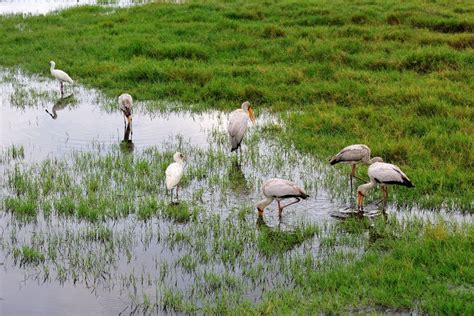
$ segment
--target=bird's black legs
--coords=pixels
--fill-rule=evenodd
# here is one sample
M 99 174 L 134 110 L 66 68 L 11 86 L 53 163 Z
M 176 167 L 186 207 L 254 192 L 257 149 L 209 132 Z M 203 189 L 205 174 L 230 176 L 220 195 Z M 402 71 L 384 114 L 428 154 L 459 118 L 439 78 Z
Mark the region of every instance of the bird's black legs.
M 179 187 L 177 184 L 176 189 L 176 200 L 178 200 L 178 193 Z
M 386 205 L 388 198 L 388 190 L 386 186 L 382 184 L 381 189 L 383 193 L 383 209 L 385 212 Z
M 61 96 L 62 98 L 64 94 L 63 87 L 63 82 L 60 82 L 60 88 Z

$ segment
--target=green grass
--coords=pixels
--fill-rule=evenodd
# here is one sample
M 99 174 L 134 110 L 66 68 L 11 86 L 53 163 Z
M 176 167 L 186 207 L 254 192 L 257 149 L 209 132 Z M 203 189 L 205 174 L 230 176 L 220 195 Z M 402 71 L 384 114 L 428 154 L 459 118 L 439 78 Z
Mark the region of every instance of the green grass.
M 325 160 L 349 143 L 367 143 L 374 154 L 398 165 L 410 176 L 417 188 L 403 191 L 395 197 L 401 204 L 414 202 L 428 207 L 439 207 L 443 201 L 447 207 L 459 206 L 470 211 L 474 199 L 473 146 L 473 87 L 474 5 L 468 1 L 459 1 L 452 5 L 441 1 L 384 2 L 362 1 L 356 3 L 345 1 L 231 1 L 224 3 L 209 1 L 191 1 L 184 4 L 154 4 L 115 10 L 88 6 L 39 17 L 0 17 L 0 36 L 4 45 L 1 66 L 20 67 L 30 72 L 49 75 L 48 60 L 55 60 L 58 68 L 66 71 L 80 83 L 99 88 L 109 96 L 115 97 L 126 90 L 139 100 L 176 100 L 196 109 L 233 109 L 245 100 L 250 100 L 256 108 L 286 113 L 287 128 L 282 137 L 297 148 Z
M 30 264 L 33 265 L 37 265 L 44 261 L 46 259 L 45 258 L 44 254 L 33 248 L 28 246 L 22 246 L 22 247 L 14 250 L 13 252 L 13 256 L 15 259 L 20 261 L 20 265 Z
M 259 225 L 260 233 L 257 245 L 260 251 L 267 256 L 277 253 L 284 253 L 303 243 L 306 239 L 310 239 L 317 233 L 318 229 L 315 225 L 302 225 L 298 226 L 292 231 L 285 231 L 278 229 L 272 229 L 265 225 Z
M 304 314 L 317 310 L 324 313 L 353 310 L 383 311 L 388 309 L 404 311 L 420 310 L 429 314 L 459 314 L 468 315 L 473 313 L 474 309 L 472 285 L 474 284 L 474 271 L 473 267 L 474 255 L 470 250 L 474 245 L 474 230 L 472 225 L 463 230 L 451 231 L 444 223 L 439 223 L 435 226 L 422 228 L 407 227 L 398 238 L 382 238 L 371 244 L 366 254 L 360 259 L 345 265 L 336 260 L 333 264 L 323 265 L 315 269 L 314 262 L 303 264 L 301 270 L 294 270 L 298 291 L 285 289 L 269 293 L 257 310 L 271 314 L 297 311 Z M 394 227 L 388 228 L 393 231 Z

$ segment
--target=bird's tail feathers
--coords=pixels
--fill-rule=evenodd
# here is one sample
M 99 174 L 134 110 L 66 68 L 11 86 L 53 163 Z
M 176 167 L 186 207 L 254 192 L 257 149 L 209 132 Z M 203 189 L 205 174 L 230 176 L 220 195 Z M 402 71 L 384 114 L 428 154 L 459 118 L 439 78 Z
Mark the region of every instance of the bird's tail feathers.
M 403 185 L 409 188 L 414 187 L 415 187 L 411 181 L 407 178 L 404 177 L 403 180 Z

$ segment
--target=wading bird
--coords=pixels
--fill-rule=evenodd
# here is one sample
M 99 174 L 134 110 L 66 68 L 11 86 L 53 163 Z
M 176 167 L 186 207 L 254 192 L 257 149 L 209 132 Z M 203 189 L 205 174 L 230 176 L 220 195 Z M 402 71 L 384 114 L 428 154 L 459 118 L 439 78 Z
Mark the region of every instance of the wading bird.
M 63 83 L 66 82 L 67 82 L 71 84 L 75 83 L 73 81 L 68 74 L 61 70 L 55 69 L 55 63 L 54 61 L 50 61 L 50 69 L 51 75 L 57 79 L 60 83 L 60 88 L 61 96 L 63 96 L 64 92 L 63 87 Z
M 255 116 L 252 108 L 249 102 L 247 101 L 242 104 L 241 109 L 236 110 L 231 113 L 228 126 L 228 132 L 231 144 L 231 152 L 237 150 L 240 146 L 248 125 L 249 117 L 253 124 L 255 124 Z
M 406 174 L 402 172 L 398 166 L 392 164 L 381 162 L 374 162 L 368 169 L 368 175 L 370 179 L 370 182 L 359 186 L 357 190 L 358 198 L 358 210 L 363 212 L 363 207 L 364 199 L 366 191 L 371 189 L 378 184 L 381 186 L 381 190 L 383 194 L 383 204 L 384 210 L 388 196 L 387 185 L 391 185 L 393 184 L 405 186 L 410 188 L 414 186 Z
M 171 202 L 173 199 L 172 189 L 176 186 L 176 199 L 178 199 L 178 185 L 183 175 L 184 169 L 184 162 L 185 158 L 184 155 L 177 151 L 173 156 L 175 162 L 170 164 L 167 168 L 165 173 L 166 175 L 166 183 L 167 189 L 171 191 Z
M 348 146 L 343 149 L 337 154 L 331 158 L 330 163 L 332 165 L 342 162 L 342 163 L 351 164 L 352 166 L 352 171 L 350 174 L 350 178 L 351 190 L 352 192 L 353 180 L 354 177 L 362 181 L 365 181 L 355 176 L 356 164 L 358 163 L 362 163 L 370 165 L 376 162 L 381 162 L 384 160 L 379 157 L 370 158 L 371 154 L 371 150 L 368 146 L 361 144 L 356 144 Z
M 133 100 L 130 94 L 124 93 L 120 95 L 118 99 L 119 107 L 122 112 L 124 116 L 124 125 L 128 124 L 130 125 L 132 120 L 132 116 Z
M 264 182 L 262 188 L 262 192 L 265 198 L 256 204 L 259 216 L 263 216 L 264 208 L 270 204 L 271 204 L 274 199 L 276 199 L 278 203 L 278 209 L 280 218 L 281 217 L 283 209 L 284 208 L 293 204 L 300 202 L 300 199 L 305 199 L 310 196 L 305 193 L 304 189 L 292 182 L 284 179 L 273 178 L 268 180 Z M 280 203 L 282 199 L 295 198 L 296 200 L 288 204 L 283 206 Z

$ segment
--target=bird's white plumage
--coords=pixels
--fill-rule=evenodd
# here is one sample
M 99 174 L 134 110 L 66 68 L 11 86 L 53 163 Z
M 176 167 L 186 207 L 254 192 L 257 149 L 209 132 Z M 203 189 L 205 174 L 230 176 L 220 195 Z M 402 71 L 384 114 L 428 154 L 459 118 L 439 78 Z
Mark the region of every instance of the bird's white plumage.
M 184 166 L 183 155 L 178 152 L 174 154 L 174 158 L 175 162 L 170 164 L 167 168 L 165 172 L 166 176 L 166 185 L 168 190 L 170 190 L 176 186 L 177 186 L 183 175 L 184 171 Z
M 370 159 L 371 152 L 369 147 L 363 144 L 357 144 L 344 147 L 339 153 L 332 157 L 331 162 L 332 164 L 340 162 L 345 163 L 353 164 L 354 163 L 363 162 L 367 163 Z
M 398 166 L 388 163 L 380 162 L 376 162 L 371 165 L 368 169 L 368 173 L 369 177 L 377 182 L 382 183 L 402 183 L 406 182 L 406 180 L 410 181 L 404 172 L 400 170 Z
M 361 185 L 357 188 L 358 198 L 358 208 L 361 212 L 363 209 L 363 205 L 365 194 L 367 191 L 373 188 L 379 184 L 384 194 L 383 202 L 384 200 L 384 207 L 385 209 L 385 204 L 388 198 L 388 193 L 386 187 L 388 185 L 399 185 L 411 188 L 414 187 L 409 178 L 402 172 L 398 166 L 389 163 L 379 162 L 374 162 L 368 169 L 368 175 L 370 179 L 370 182 Z
M 67 73 L 61 70 L 55 69 L 55 65 L 54 61 L 51 61 L 50 63 L 51 67 L 50 69 L 51 75 L 61 82 L 67 82 L 71 84 L 73 84 L 73 81 Z
M 229 136 L 231 143 L 233 149 L 237 147 L 241 142 L 244 136 L 248 126 L 248 122 L 249 118 L 248 113 L 242 109 L 237 109 L 231 113 L 229 120 L 228 130 Z
M 127 116 L 131 115 L 133 104 L 133 100 L 131 95 L 127 93 L 124 93 L 120 95 L 118 99 L 119 107 L 124 114 L 126 116 Z
M 267 197 L 280 198 L 287 196 L 297 196 L 306 195 L 305 190 L 292 182 L 287 180 L 277 178 L 273 178 L 268 180 L 263 183 L 262 190 L 263 194 Z
M 292 182 L 287 180 L 277 178 L 273 178 L 268 180 L 264 182 L 262 188 L 262 192 L 265 198 L 256 204 L 257 209 L 261 217 L 265 208 L 275 199 L 278 201 L 279 214 L 281 217 L 282 210 L 286 207 L 293 204 L 298 203 L 301 199 L 305 199 L 309 196 L 305 193 L 304 189 Z M 291 203 L 282 206 L 280 203 L 282 199 L 294 198 L 296 200 Z

